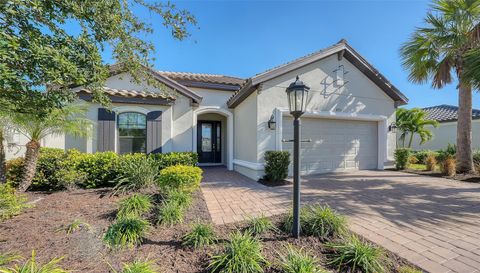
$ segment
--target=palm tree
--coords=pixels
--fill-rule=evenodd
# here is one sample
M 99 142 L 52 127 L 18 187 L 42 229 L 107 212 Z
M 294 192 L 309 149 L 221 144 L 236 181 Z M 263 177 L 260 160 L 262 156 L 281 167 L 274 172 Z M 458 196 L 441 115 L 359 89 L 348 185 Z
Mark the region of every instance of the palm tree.
M 39 116 L 32 113 L 11 113 L 8 117 L 8 126 L 14 128 L 15 130 L 29 139 L 26 145 L 26 150 L 22 178 L 17 191 L 23 192 L 27 190 L 31 184 L 34 177 L 42 139 L 50 135 L 68 134 L 81 137 L 87 136 L 90 132 L 92 122 L 86 118 L 87 107 L 82 104 L 68 104 L 60 108 L 55 108 L 47 114 L 43 116 Z
M 465 57 L 475 49 L 479 47 L 480 41 L 477 25 L 480 19 L 480 0 L 434 0 L 432 7 L 432 11 L 428 13 L 425 19 L 426 27 L 417 28 L 408 41 L 400 48 L 404 67 L 410 72 L 409 79 L 414 82 L 424 83 L 431 79 L 433 88 L 441 88 L 452 82 L 455 76 L 458 80 L 459 100 L 459 108 L 457 128 L 457 172 L 461 173 L 473 171 L 473 164 L 471 144 L 472 138 L 471 118 L 472 112 L 472 81 L 464 75 L 469 72 L 464 65 Z
M 408 134 L 409 136 L 408 148 L 411 148 L 415 134 L 420 137 L 420 145 L 432 139 L 433 136 L 430 130 L 424 127 L 429 125 L 434 127 L 438 127 L 438 122 L 434 120 L 429 120 L 425 119 L 426 112 L 418 108 L 414 108 L 410 110 L 402 108 L 398 108 L 396 112 L 397 119 L 396 123 L 398 128 L 401 133 L 400 137 L 399 137 L 403 144 L 403 147 L 405 147 L 405 140 Z

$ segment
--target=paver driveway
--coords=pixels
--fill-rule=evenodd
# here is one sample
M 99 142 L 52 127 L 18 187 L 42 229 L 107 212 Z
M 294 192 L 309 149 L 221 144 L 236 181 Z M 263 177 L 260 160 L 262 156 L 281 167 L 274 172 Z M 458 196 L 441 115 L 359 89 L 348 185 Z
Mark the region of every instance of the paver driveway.
M 480 272 L 480 185 L 476 184 L 388 171 L 360 171 L 352 173 L 329 174 L 303 177 L 302 191 L 302 203 L 326 203 L 348 216 L 351 230 L 396 253 L 429 272 Z M 263 214 L 274 215 L 282 213 L 291 207 L 291 186 L 273 187 L 266 187 L 239 174 L 220 168 L 206 168 L 202 188 L 212 219 L 217 225 L 242 220 L 246 217 Z

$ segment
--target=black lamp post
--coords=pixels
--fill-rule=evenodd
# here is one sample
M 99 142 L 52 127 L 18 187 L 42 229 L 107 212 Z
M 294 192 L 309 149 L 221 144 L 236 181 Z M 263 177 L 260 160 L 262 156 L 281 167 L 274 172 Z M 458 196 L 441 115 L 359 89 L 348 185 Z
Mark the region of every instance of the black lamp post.
M 293 123 L 294 127 L 293 152 L 293 179 L 294 183 L 293 198 L 293 226 L 292 235 L 296 238 L 298 238 L 300 233 L 300 140 L 301 136 L 300 131 L 300 116 L 304 115 L 309 90 L 310 88 L 301 81 L 297 75 L 296 81 L 290 84 L 288 88 L 286 88 L 290 113 L 295 118 Z

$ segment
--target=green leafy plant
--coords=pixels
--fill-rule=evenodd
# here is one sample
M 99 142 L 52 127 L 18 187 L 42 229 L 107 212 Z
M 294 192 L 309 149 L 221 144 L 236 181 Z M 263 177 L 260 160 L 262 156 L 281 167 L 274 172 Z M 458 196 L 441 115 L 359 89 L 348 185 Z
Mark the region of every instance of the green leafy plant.
M 327 240 L 344 234 L 347 229 L 347 225 L 345 217 L 339 214 L 327 205 L 324 206 L 316 204 L 311 205 L 306 205 L 301 208 L 300 213 L 300 219 L 301 231 L 304 235 L 311 236 L 315 236 L 323 240 Z M 284 230 L 288 232 L 292 231 L 293 215 L 291 211 L 286 217 L 284 221 Z
M 178 205 L 184 209 L 187 209 L 192 203 L 192 197 L 190 193 L 182 191 L 177 190 L 173 190 L 169 192 L 168 191 L 167 198 L 169 202 L 172 202 L 177 203 Z
M 167 193 L 173 190 L 177 190 L 187 192 L 192 192 L 199 188 L 202 177 L 202 170 L 197 167 L 179 165 L 167 167 L 160 171 L 160 175 L 158 181 L 158 185 L 162 191 Z
M 167 167 L 179 165 L 190 166 L 196 166 L 198 162 L 198 155 L 197 153 L 189 152 L 173 152 L 169 153 L 158 153 L 149 155 L 154 158 L 158 165 L 160 170 L 165 168 Z
M 265 175 L 264 179 L 273 182 L 282 181 L 287 178 L 288 174 L 288 167 L 290 163 L 290 153 L 287 151 L 267 151 L 265 154 Z
M 263 268 L 267 266 L 267 261 L 263 256 L 261 252 L 262 248 L 260 241 L 249 233 L 243 233 L 236 231 L 231 234 L 225 248 L 223 253 L 213 256 L 208 267 L 213 273 L 217 272 L 228 273 L 237 273 L 241 272 L 246 273 L 259 273 L 264 272 Z
M 123 218 L 131 216 L 141 216 L 144 214 L 149 212 L 153 208 L 151 197 L 147 195 L 139 194 L 133 194 L 126 198 L 122 199 L 119 203 L 119 209 L 117 213 L 117 219 Z
M 354 235 L 353 235 L 338 242 L 330 242 L 325 245 L 332 251 L 327 256 L 328 264 L 337 267 L 339 271 L 355 272 L 359 271 L 367 273 L 381 273 L 385 271 L 384 266 L 386 262 L 386 256 L 383 250 L 361 239 Z
M 247 230 L 253 235 L 260 235 L 265 233 L 269 231 L 276 231 L 277 229 L 270 219 L 267 217 L 263 215 L 262 215 L 258 217 L 251 217 L 248 221 L 248 225 Z
M 158 219 L 157 223 L 161 225 L 170 226 L 174 225 L 175 224 L 180 223 L 183 221 L 184 213 L 184 207 L 181 206 L 178 202 L 170 200 L 167 200 L 162 202 L 161 206 L 159 208 L 158 215 Z
M 21 213 L 24 209 L 30 207 L 27 203 L 27 198 L 22 195 L 16 194 L 14 189 L 10 186 L 6 184 L 0 184 L 0 221 L 2 221 L 10 218 Z
M 189 232 L 182 237 L 182 245 L 197 248 L 210 245 L 215 243 L 216 239 L 216 235 L 212 225 L 208 224 L 196 223 Z
M 111 270 L 115 273 L 157 273 L 159 272 L 157 268 L 154 264 L 154 261 L 146 260 L 144 261 L 135 261 L 131 263 L 127 263 L 123 264 L 123 267 L 121 271 L 120 271 L 115 270 L 110 264 Z
M 309 253 L 290 244 L 285 245 L 285 255 L 280 254 L 280 268 L 282 272 L 289 273 L 326 273 L 327 271 L 323 270 L 319 267 L 317 258 Z
M 324 240 L 337 236 L 342 235 L 347 229 L 347 223 L 345 217 L 339 214 L 327 205 L 323 206 L 319 205 L 311 205 L 307 207 L 307 215 L 304 223 L 301 224 L 305 227 L 303 229 L 307 235 L 312 235 Z
M 0 266 L 6 265 L 7 264 L 11 262 L 15 262 L 21 260 L 22 258 L 23 257 L 19 255 L 11 252 L 6 252 L 8 253 L 4 253 L 0 254 Z
M 115 223 L 110 226 L 104 236 L 104 241 L 110 246 L 114 248 L 130 248 L 141 243 L 145 234 L 149 228 L 149 224 L 146 220 L 136 217 L 128 217 L 126 218 L 118 219 Z
M 75 167 L 75 169 L 81 173 L 86 174 L 86 179 L 81 185 L 86 188 L 94 188 L 112 186 L 114 181 L 118 176 L 118 167 L 119 156 L 114 152 L 81 153 L 77 150 L 69 150 L 67 153 L 67 162 Z
M 64 258 L 55 258 L 43 265 L 37 263 L 35 253 L 33 250 L 31 258 L 22 265 L 16 265 L 10 268 L 0 268 L 0 273 L 69 273 L 65 270 L 56 265 Z
M 58 229 L 59 231 L 62 230 L 66 232 L 67 234 L 71 234 L 77 231 L 78 230 L 84 230 L 89 231 L 91 230 L 91 226 L 89 224 L 78 219 L 76 219 L 71 223 L 69 224 L 64 227 L 62 227 L 59 229 Z
M 157 179 L 158 175 L 158 168 L 154 159 L 146 156 L 142 154 L 135 154 L 133 155 L 123 156 L 118 166 L 120 174 L 116 181 L 116 185 L 114 188 L 115 193 L 122 192 L 137 191 L 148 187 L 154 185 Z
M 397 148 L 394 153 L 395 163 L 395 165 L 396 169 L 401 170 L 403 170 L 408 167 L 408 161 L 410 154 L 410 149 L 406 148 Z

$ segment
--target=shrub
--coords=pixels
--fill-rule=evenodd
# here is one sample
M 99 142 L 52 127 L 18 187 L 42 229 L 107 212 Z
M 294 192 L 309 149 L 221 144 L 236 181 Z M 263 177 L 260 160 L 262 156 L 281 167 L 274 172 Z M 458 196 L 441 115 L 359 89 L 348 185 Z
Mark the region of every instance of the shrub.
M 456 154 L 456 146 L 449 143 L 447 147 L 448 148 L 437 151 L 437 161 L 440 163 L 444 161 L 448 158 L 454 158 Z
M 34 250 L 32 254 L 31 258 L 22 265 L 16 265 L 11 268 L 0 268 L 0 272 L 5 273 L 67 273 L 69 272 L 57 266 L 57 264 L 64 258 L 55 258 L 43 265 L 37 263 Z
M 328 206 L 314 205 L 306 205 L 301 208 L 300 213 L 301 232 L 308 236 L 315 236 L 323 240 L 324 240 L 341 235 L 347 230 L 346 218 L 340 215 Z M 291 211 L 284 223 L 284 228 L 289 232 L 291 231 L 293 223 L 293 214 Z
M 251 273 L 264 272 L 263 269 L 267 263 L 266 259 L 262 256 L 262 247 L 260 241 L 248 233 L 241 233 L 237 231 L 231 234 L 225 248 L 223 253 L 213 256 L 208 267 L 212 272 L 233 273 L 237 273 L 241 272 L 246 273 Z
M 158 215 L 158 219 L 157 223 L 161 225 L 171 226 L 175 224 L 180 223 L 183 221 L 184 213 L 184 207 L 181 206 L 178 202 L 170 200 L 168 200 L 163 202 L 159 209 Z
M 276 229 L 275 225 L 274 225 L 270 219 L 263 215 L 260 215 L 262 216 L 251 218 L 250 217 L 249 221 L 247 230 L 253 235 L 260 235 L 266 232 L 271 231 L 275 231 Z
M 117 219 L 123 218 L 131 216 L 141 216 L 144 214 L 149 212 L 152 208 L 152 201 L 150 196 L 139 194 L 135 194 L 123 199 L 119 203 L 119 209 L 117 213 Z
M 367 273 L 379 273 L 384 272 L 384 264 L 386 261 L 386 257 L 384 252 L 382 249 L 372 245 L 353 235 L 339 242 L 333 243 L 327 243 L 327 247 L 332 251 L 327 256 L 328 264 L 337 267 L 340 272 L 355 272 L 359 271 Z
M 432 153 L 431 153 L 425 158 L 426 170 L 429 171 L 434 171 L 436 168 L 437 164 L 436 155 Z
M 440 168 L 443 175 L 450 176 L 454 176 L 456 172 L 456 160 L 452 157 L 448 157 L 440 164 Z
M 426 159 L 429 154 L 433 153 L 433 151 L 429 150 L 419 150 L 415 151 L 411 151 L 412 156 L 414 156 L 416 157 L 418 161 L 417 163 L 424 164 L 426 164 Z M 414 162 L 413 164 L 415 164 Z
M 475 164 L 480 164 L 480 150 L 475 150 L 473 153 L 473 160 Z
M 118 170 L 120 174 L 116 180 L 115 192 L 137 191 L 148 187 L 154 185 L 156 180 L 158 176 L 158 169 L 155 160 L 142 154 L 135 154 L 131 155 L 127 155 L 122 157 L 118 165 Z
M 395 151 L 394 155 L 395 159 L 395 163 L 396 169 L 401 170 L 406 169 L 404 168 L 408 167 L 408 161 L 410 154 L 410 149 L 406 148 L 397 148 Z
M 416 164 L 420 161 L 417 159 L 418 158 L 412 155 L 410 155 L 408 159 L 408 164 Z
M 155 159 L 160 170 L 165 168 L 167 167 L 179 165 L 190 166 L 197 166 L 198 160 L 198 155 L 197 153 L 189 152 L 173 152 L 169 153 L 164 153 L 166 154 L 160 153 L 150 155 Z
M 6 175 L 8 184 L 9 184 L 13 187 L 17 187 L 20 182 L 22 178 L 24 159 L 23 157 L 19 157 L 7 161 L 6 164 L 6 171 L 7 171 Z
M 317 258 L 302 249 L 299 249 L 290 244 L 286 244 L 285 249 L 286 255 L 280 255 L 280 267 L 282 272 L 289 273 L 326 273 L 327 271 L 322 270 L 318 265 Z
M 62 188 L 59 182 L 58 178 L 61 178 L 61 175 L 57 175 L 57 172 L 62 171 L 64 172 L 64 164 L 61 163 L 65 160 L 65 153 L 62 149 L 41 147 L 40 150 L 39 157 L 37 162 L 36 173 L 32 182 L 31 189 L 36 190 L 58 190 Z
M 288 169 L 290 162 L 290 153 L 287 151 L 267 151 L 265 154 L 265 174 L 264 179 L 273 182 L 282 181 L 287 178 L 288 174 Z
M 216 236 L 212 224 L 206 224 L 198 223 L 193 226 L 191 231 L 186 234 L 182 237 L 182 245 L 191 247 L 196 248 L 209 245 L 214 244 L 216 240 Z
M 119 157 L 115 152 L 99 152 L 91 154 L 92 153 L 81 153 L 75 150 L 69 150 L 67 153 L 67 157 L 70 164 L 74 165 L 76 170 L 87 175 L 82 187 L 89 188 L 107 187 L 113 185 L 112 180 L 113 182 L 118 175 L 117 168 Z
M 202 170 L 197 167 L 179 165 L 167 167 L 160 171 L 160 175 L 158 181 L 159 186 L 163 192 L 168 192 L 174 190 L 178 190 L 188 192 L 192 192 L 196 190 L 200 185 L 202 177 Z
M 125 218 L 117 219 L 117 221 L 109 227 L 104 237 L 104 241 L 111 247 L 115 248 L 119 248 L 132 247 L 141 243 L 145 234 L 149 227 L 149 223 L 145 220 L 137 217 L 127 217 Z
M 323 240 L 343 234 L 347 229 L 347 223 L 345 217 L 339 214 L 328 206 L 315 205 L 306 206 L 308 211 L 305 222 L 303 223 L 304 229 L 306 234 L 315 236 Z
M 0 184 L 0 221 L 2 221 L 10 218 L 21 213 L 25 208 L 30 207 L 27 203 L 27 198 L 24 196 L 15 194 L 15 190 L 11 186 L 4 184 Z
M 172 202 L 177 203 L 179 206 L 185 210 L 186 209 L 191 205 L 192 201 L 192 197 L 190 193 L 185 192 L 177 190 L 173 190 L 169 192 L 168 191 L 167 198 L 169 202 Z
M 121 272 L 119 272 L 112 268 L 113 273 L 157 273 L 159 272 L 154 265 L 153 261 L 146 260 L 144 261 L 135 261 L 131 263 L 125 264 L 124 264 Z

